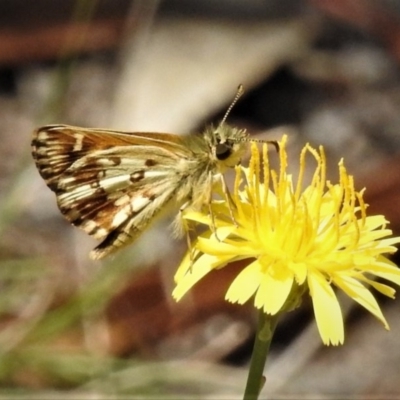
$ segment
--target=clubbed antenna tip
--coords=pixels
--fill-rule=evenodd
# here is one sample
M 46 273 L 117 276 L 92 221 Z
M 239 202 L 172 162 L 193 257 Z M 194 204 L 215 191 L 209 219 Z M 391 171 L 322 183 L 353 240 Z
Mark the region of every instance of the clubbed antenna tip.
M 220 126 L 224 124 L 230 112 L 239 99 L 244 93 L 244 88 L 242 84 L 239 84 L 234 98 L 227 110 L 225 114 L 220 123 Z

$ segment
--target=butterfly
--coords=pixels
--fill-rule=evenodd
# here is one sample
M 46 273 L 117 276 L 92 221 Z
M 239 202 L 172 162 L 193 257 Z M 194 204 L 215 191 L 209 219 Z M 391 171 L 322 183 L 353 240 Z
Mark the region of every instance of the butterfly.
M 219 125 L 215 127 L 210 126 L 201 134 L 183 136 L 167 133 L 135 132 L 126 132 L 104 129 L 84 128 L 66 125 L 47 125 L 34 131 L 32 142 L 32 153 L 37 169 L 49 188 L 55 193 L 59 209 L 66 219 L 93 237 L 102 241 L 90 254 L 91 259 L 100 259 L 137 239 L 161 211 L 170 203 L 177 203 L 181 210 L 190 207 L 199 208 L 203 205 L 211 203 L 213 185 L 219 179 L 223 179 L 223 173 L 238 164 L 246 151 L 250 139 L 246 130 L 229 126 L 225 121 L 232 108 L 243 92 L 243 88 L 240 84 L 235 97 Z

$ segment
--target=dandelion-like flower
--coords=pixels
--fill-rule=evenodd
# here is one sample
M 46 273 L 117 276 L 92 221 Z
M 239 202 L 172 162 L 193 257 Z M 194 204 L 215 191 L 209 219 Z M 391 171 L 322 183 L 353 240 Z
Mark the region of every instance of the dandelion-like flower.
M 296 182 L 287 169 L 286 136 L 279 143 L 279 171 L 270 168 L 266 146 L 263 147 L 263 164 L 256 144 L 252 145 L 252 155 L 249 168 L 237 167 L 235 187 L 231 199 L 227 194 L 225 200 L 214 200 L 211 205 L 212 215 L 194 211 L 185 212 L 184 218 L 210 227 L 195 241 L 192 257 L 188 254 L 179 267 L 175 277 L 176 285 L 173 295 L 177 301 L 198 281 L 213 270 L 228 266 L 230 262 L 245 259 L 250 261 L 231 283 L 226 295 L 226 301 L 243 304 L 253 298 L 255 307 L 271 315 L 295 308 L 304 294 L 308 291 L 311 297 L 316 320 L 322 341 L 326 344 L 338 345 L 344 343 L 344 325 L 340 306 L 333 287 L 341 290 L 375 316 L 388 330 L 388 325 L 376 300 L 370 290 L 372 288 L 389 297 L 394 298 L 395 290 L 386 284 L 376 281 L 374 276 L 396 284 L 400 286 L 400 269 L 383 255 L 397 251 L 393 245 L 400 242 L 400 237 L 391 237 L 392 231 L 386 227 L 387 223 L 383 215 L 368 216 L 363 198 L 363 191 L 355 191 L 353 179 L 347 172 L 342 160 L 339 164 L 339 184 L 332 184 L 326 178 L 326 161 L 323 148 L 315 149 L 306 144 L 301 153 L 299 173 Z M 305 182 L 305 166 L 310 156 L 316 160 L 316 169 L 309 183 Z

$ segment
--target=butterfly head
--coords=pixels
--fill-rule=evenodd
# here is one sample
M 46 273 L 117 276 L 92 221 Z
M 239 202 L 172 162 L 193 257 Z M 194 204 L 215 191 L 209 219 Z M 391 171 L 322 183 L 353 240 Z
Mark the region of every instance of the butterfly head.
M 205 134 L 208 143 L 210 147 L 211 153 L 214 163 L 218 165 L 220 169 L 231 168 L 239 163 L 247 147 L 248 135 L 245 130 L 232 127 L 226 124 L 226 120 L 233 107 L 244 92 L 243 85 L 240 84 L 238 88 L 235 96 L 232 102 L 228 108 L 219 125 L 215 128 L 211 127 Z
M 214 162 L 222 168 L 220 169 L 231 168 L 239 163 L 248 146 L 248 135 L 246 130 L 240 129 L 225 124 L 221 124 L 216 128 L 211 128 L 206 131 L 206 137 L 210 150 L 211 156 Z

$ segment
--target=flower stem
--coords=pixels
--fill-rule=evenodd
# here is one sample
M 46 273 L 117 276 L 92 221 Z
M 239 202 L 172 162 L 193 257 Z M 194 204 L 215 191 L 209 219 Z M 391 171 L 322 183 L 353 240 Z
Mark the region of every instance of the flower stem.
M 259 318 L 257 330 L 251 359 L 249 372 L 243 400 L 257 400 L 260 392 L 264 385 L 265 381 L 265 377 L 263 377 L 263 373 L 273 335 L 279 318 L 279 313 L 270 316 L 261 310 L 259 312 Z

